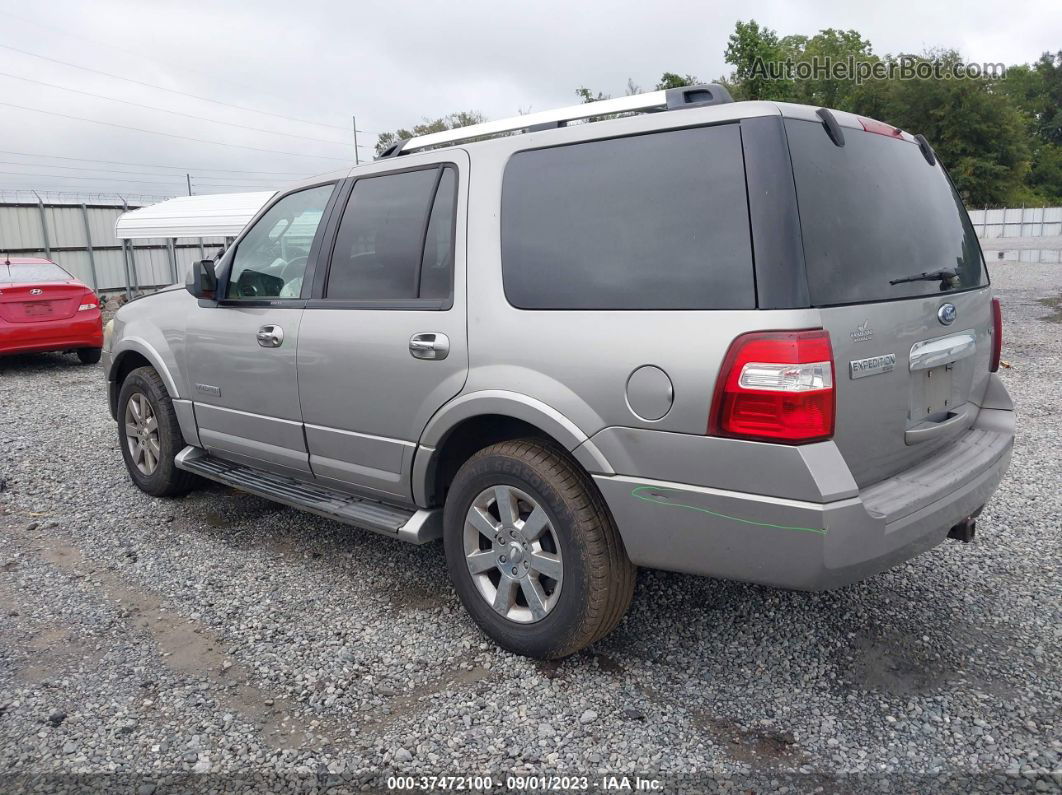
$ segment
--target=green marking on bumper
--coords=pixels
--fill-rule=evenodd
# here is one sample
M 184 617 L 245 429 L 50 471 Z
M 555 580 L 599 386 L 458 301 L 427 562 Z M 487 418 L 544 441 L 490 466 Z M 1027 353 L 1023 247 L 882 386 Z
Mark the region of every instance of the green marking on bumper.
M 684 493 L 678 490 L 668 489 L 649 486 L 639 486 L 632 490 L 631 494 L 637 499 L 657 505 L 674 507 L 703 513 L 740 523 L 745 524 L 776 529 L 811 533 L 824 536 L 828 533 L 825 529 L 782 525 L 763 522 L 732 516 L 700 507 L 681 503 L 660 500 L 651 496 L 647 496 L 642 492 L 654 492 L 658 494 L 674 493 L 679 494 Z

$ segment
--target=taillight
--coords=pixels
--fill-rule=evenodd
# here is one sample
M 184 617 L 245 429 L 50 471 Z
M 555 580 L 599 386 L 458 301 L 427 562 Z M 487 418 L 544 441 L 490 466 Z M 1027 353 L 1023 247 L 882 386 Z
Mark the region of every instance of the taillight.
M 786 443 L 804 443 L 831 438 L 834 430 L 835 398 L 833 379 L 833 355 L 828 332 L 821 330 L 784 332 L 754 332 L 741 335 L 733 341 L 724 360 L 716 385 L 707 431 L 713 435 Z
M 1001 356 L 1002 334 L 1002 330 L 1001 307 L 998 299 L 993 298 L 991 303 L 992 311 L 992 349 L 990 363 L 990 372 L 995 372 L 999 370 Z
M 98 308 L 98 298 L 91 292 L 86 292 L 81 299 L 81 303 L 78 308 L 78 311 L 86 311 L 96 309 Z

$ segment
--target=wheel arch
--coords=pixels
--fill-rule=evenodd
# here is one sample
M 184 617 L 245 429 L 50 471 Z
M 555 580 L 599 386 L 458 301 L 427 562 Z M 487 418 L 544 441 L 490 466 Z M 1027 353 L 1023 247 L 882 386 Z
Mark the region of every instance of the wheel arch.
M 134 367 L 128 367 L 124 372 L 120 369 L 125 361 L 131 358 L 135 361 L 138 357 L 156 370 L 162 379 L 169 395 L 173 399 L 182 397 L 174 379 L 162 356 L 145 340 L 135 337 L 125 337 L 119 344 L 119 350 L 112 353 L 112 361 L 108 375 L 108 380 L 120 383 L 124 378 Z
M 112 417 L 117 421 L 118 413 L 118 400 L 124 380 L 134 370 L 140 367 L 149 366 L 157 372 L 169 397 L 173 404 L 183 436 L 187 444 L 199 445 L 198 433 L 191 401 L 187 399 L 182 399 L 180 391 L 162 356 L 147 342 L 139 338 L 124 338 L 121 343 L 120 350 L 112 353 L 110 366 L 107 375 L 109 405 Z
M 412 472 L 412 489 L 415 503 L 427 507 L 441 505 L 445 498 L 446 490 L 458 468 L 476 451 L 496 442 L 527 436 L 550 440 L 565 450 L 589 474 L 614 474 L 613 470 L 585 432 L 557 410 L 533 398 L 500 390 L 490 390 L 465 395 L 450 402 L 432 417 L 423 433 L 415 455 Z

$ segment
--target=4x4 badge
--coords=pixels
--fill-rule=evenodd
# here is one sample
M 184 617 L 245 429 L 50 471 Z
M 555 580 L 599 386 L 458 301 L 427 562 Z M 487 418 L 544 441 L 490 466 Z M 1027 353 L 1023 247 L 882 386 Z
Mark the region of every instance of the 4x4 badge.
M 870 340 L 873 336 L 873 332 L 869 327 L 869 320 L 864 320 L 854 331 L 850 332 L 850 336 L 853 342 L 858 342 Z

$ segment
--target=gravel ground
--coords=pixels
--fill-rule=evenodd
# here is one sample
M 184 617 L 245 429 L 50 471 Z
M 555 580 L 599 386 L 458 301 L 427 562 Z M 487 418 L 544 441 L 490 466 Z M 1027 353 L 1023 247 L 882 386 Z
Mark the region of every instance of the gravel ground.
M 591 649 L 560 663 L 534 662 L 501 652 L 477 632 L 448 585 L 441 545 L 417 549 L 216 486 L 175 501 L 153 500 L 132 487 L 122 465 L 99 368 L 78 367 L 70 356 L 38 355 L 0 362 L 0 789 L 127 785 L 130 792 L 190 788 L 290 788 L 385 789 L 388 775 L 493 774 L 496 786 L 509 774 L 590 775 L 590 789 L 602 789 L 602 775 L 665 777 L 667 789 L 802 790 L 1056 790 L 1062 787 L 1060 557 L 1062 502 L 1062 270 L 1057 266 L 995 264 L 993 274 L 1005 313 L 1004 378 L 1020 410 L 1019 431 L 1010 475 L 982 515 L 974 544 L 949 543 L 870 581 L 825 594 L 808 594 L 667 573 L 641 571 L 633 608 L 616 632 Z

